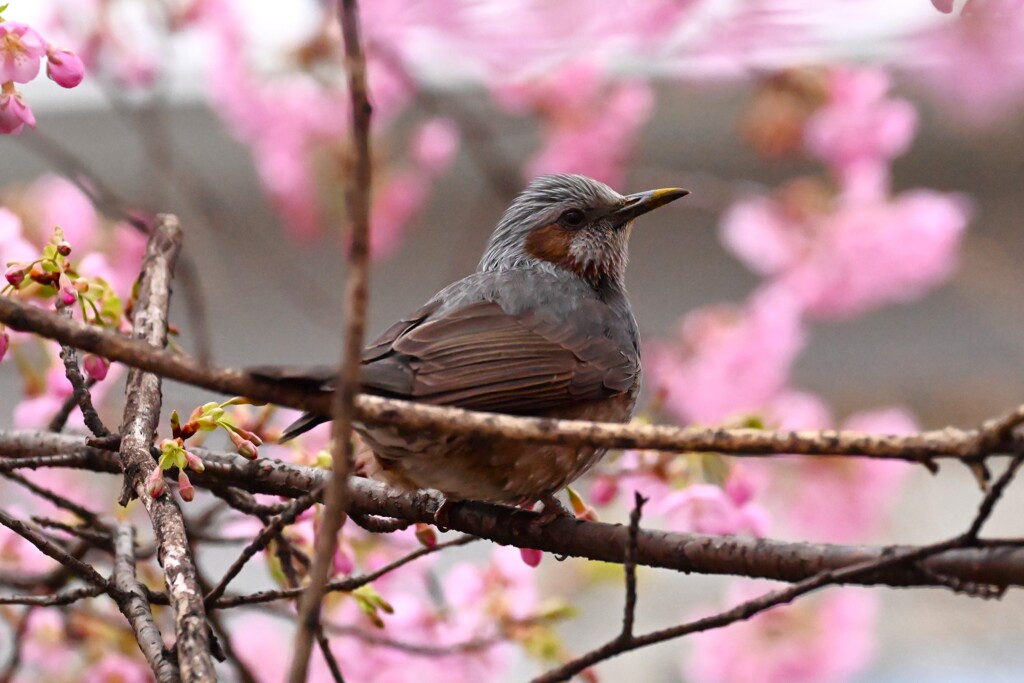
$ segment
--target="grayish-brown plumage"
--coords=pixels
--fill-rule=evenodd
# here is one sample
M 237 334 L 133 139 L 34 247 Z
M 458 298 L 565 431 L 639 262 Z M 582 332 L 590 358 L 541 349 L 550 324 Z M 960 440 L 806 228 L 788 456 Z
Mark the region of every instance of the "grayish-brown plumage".
M 601 183 L 577 174 L 538 177 L 512 202 L 495 229 L 476 272 L 443 289 L 418 310 L 394 324 L 364 350 L 362 388 L 366 393 L 476 410 L 523 415 L 624 422 L 630 420 L 641 381 L 639 337 L 623 284 L 629 234 L 636 217 L 686 194 L 684 190 L 668 189 L 623 196 Z M 593 465 L 605 453 L 601 449 L 529 444 L 501 440 L 484 442 L 461 436 L 410 435 L 360 424 L 355 427 L 369 448 L 362 466 L 370 475 L 403 489 L 437 489 L 450 500 L 472 499 L 511 504 L 546 501 Z M 333 372 L 260 369 L 256 374 L 330 388 Z M 328 419 L 308 413 L 286 430 L 283 440 L 289 439 Z

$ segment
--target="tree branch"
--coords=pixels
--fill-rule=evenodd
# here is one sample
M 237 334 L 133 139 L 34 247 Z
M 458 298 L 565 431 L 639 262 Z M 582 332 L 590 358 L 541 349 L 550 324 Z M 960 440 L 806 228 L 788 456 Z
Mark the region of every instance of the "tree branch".
M 216 679 L 210 652 L 209 634 L 200 590 L 180 508 L 167 493 L 155 500 L 146 490 L 145 479 L 157 466 L 150 454 L 161 407 L 161 389 L 159 376 L 133 369 L 128 373 L 125 412 L 121 431 L 120 462 L 125 476 L 126 492 L 133 491 L 143 503 L 152 521 L 168 594 L 175 618 L 178 658 L 182 678 L 191 681 L 212 681 Z M 174 261 L 181 247 L 182 233 L 176 217 L 161 214 L 148 243 L 133 319 L 133 338 L 158 349 L 165 347 L 167 334 L 167 317 Z
M 313 636 L 320 631 L 319 618 L 324 585 L 328 577 L 337 543 L 337 534 L 344 519 L 348 496 L 347 486 L 353 458 L 352 428 L 355 415 L 355 400 L 360 388 L 361 355 L 364 341 L 369 279 L 369 216 L 371 176 L 370 127 L 372 108 L 368 98 L 365 57 L 363 52 L 358 4 L 356 0 L 338 0 L 339 15 L 344 42 L 346 68 L 351 106 L 351 138 L 355 164 L 346 181 L 346 205 L 351 225 L 351 241 L 348 254 L 349 270 L 346 287 L 346 326 L 340 374 L 334 395 L 333 416 L 333 476 L 326 493 L 326 503 L 321 528 L 317 536 L 308 589 L 300 601 L 298 628 L 289 679 L 293 683 L 303 683 L 306 679 Z M 341 676 L 336 666 L 331 666 L 336 678 Z
M 129 524 L 123 522 L 118 525 L 115 535 L 115 555 L 113 572 L 111 580 L 120 593 L 115 599 L 119 608 L 128 621 L 136 635 L 136 639 L 142 652 L 160 683 L 174 683 L 180 679 L 178 668 L 164 656 L 162 636 L 154 620 L 148 599 L 136 578 L 135 563 L 135 528 Z

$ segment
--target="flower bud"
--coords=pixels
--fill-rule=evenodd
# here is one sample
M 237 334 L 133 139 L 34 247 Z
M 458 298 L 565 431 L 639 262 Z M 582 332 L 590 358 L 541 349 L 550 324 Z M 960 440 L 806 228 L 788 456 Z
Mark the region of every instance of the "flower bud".
M 70 243 L 65 240 L 62 240 L 57 243 L 56 248 L 57 252 L 61 255 L 66 257 L 70 255 L 72 251 Z
M 239 454 L 251 460 L 258 458 L 258 447 L 250 441 L 243 438 L 233 431 L 228 430 L 229 437 Z
M 101 381 L 106 377 L 110 367 L 110 360 L 90 353 L 86 353 L 83 358 L 83 367 L 87 375 L 91 378 L 97 381 Z
M 158 498 L 164 493 L 166 486 L 166 482 L 163 475 L 163 470 L 158 467 L 153 469 L 147 477 L 145 481 L 146 490 L 153 499 Z
M 58 49 L 50 46 L 47 52 L 47 76 L 63 88 L 73 88 L 80 84 L 84 77 L 85 69 L 82 59 L 72 51 L 64 49 Z
M 8 283 L 16 288 L 24 281 L 26 274 L 24 265 L 19 264 L 13 264 L 8 267 L 5 273 L 5 276 Z
M 541 562 L 543 555 L 542 551 L 534 549 L 520 548 L 520 554 L 524 563 L 531 567 L 537 567 Z
M 78 293 L 70 279 L 66 274 L 61 273 L 59 277 L 59 282 L 58 303 L 67 306 L 73 305 L 78 299 Z
M 201 458 L 200 458 L 193 453 L 186 450 L 185 452 L 185 456 L 188 468 L 198 472 L 203 472 L 205 469 L 205 465 Z
M 178 477 L 179 494 L 184 501 L 191 502 L 194 498 L 195 494 L 195 490 L 184 470 L 179 470 Z
M 423 523 L 417 523 L 415 526 L 415 535 L 418 541 L 425 547 L 429 549 L 435 548 L 437 544 L 437 538 L 435 529 L 433 526 Z

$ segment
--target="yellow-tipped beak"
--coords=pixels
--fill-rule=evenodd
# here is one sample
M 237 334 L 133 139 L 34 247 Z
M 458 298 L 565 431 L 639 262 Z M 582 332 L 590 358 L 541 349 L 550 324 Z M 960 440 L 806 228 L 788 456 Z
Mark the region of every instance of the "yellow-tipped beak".
M 688 190 L 677 188 L 665 188 L 627 195 L 623 206 L 613 211 L 611 215 L 617 223 L 625 223 L 639 216 L 689 194 Z

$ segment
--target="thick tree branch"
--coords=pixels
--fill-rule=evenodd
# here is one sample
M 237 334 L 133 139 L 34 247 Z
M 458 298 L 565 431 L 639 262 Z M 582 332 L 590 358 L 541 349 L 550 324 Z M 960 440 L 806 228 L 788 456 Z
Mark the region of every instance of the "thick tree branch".
M 910 546 L 859 546 L 786 542 L 745 537 L 678 533 L 639 529 L 637 537 L 636 564 L 702 574 L 726 574 L 793 582 L 803 580 L 825 569 L 837 569 L 905 550 Z M 452 529 L 504 544 L 541 549 L 551 553 L 623 564 L 629 539 L 627 526 L 559 518 L 543 527 L 531 523 L 535 513 L 482 503 L 466 502 L 453 505 L 449 519 Z M 1024 540 L 1010 539 L 942 553 L 912 567 L 887 570 L 859 577 L 857 582 L 867 585 L 916 586 L 946 585 L 933 577 L 940 576 L 971 583 L 996 586 L 1024 586 Z M 237 455 L 195 449 L 206 465 L 205 472 L 192 476 L 197 486 L 234 486 L 253 492 L 297 498 L 322 485 L 330 473 L 323 470 L 264 459 L 249 461 Z M 3 458 L 36 457 L 57 453 L 66 454 L 62 464 L 77 462 L 93 471 L 119 472 L 115 456 L 84 444 L 82 437 L 34 431 L 0 432 L 0 463 Z M 427 493 L 399 493 L 379 483 L 354 477 L 350 483 L 350 511 L 431 524 L 440 500 Z
M 175 617 L 178 658 L 182 678 L 191 681 L 212 681 L 216 679 L 210 652 L 209 635 L 202 598 L 181 512 L 168 493 L 155 500 L 146 490 L 145 479 L 156 466 L 150 452 L 160 414 L 161 400 L 160 377 L 133 368 L 128 375 L 126 391 L 126 406 L 121 430 L 120 463 L 125 476 L 126 490 L 133 491 L 143 503 L 152 521 L 168 594 Z M 181 247 L 182 233 L 176 218 L 168 215 L 160 215 L 148 244 L 133 319 L 133 338 L 161 350 L 166 344 L 168 310 L 174 261 Z
M 948 428 L 905 435 L 891 436 L 834 430 L 776 431 L 771 430 L 680 427 L 518 417 L 406 402 L 362 394 L 355 399 L 358 419 L 369 424 L 391 425 L 408 431 L 473 435 L 483 438 L 501 437 L 536 443 L 557 443 L 616 448 L 634 448 L 681 452 L 718 452 L 740 456 L 759 456 L 783 453 L 804 455 L 837 456 L 848 455 L 926 463 L 939 459 L 978 460 L 1003 449 L 1008 433 L 1024 422 L 1024 406 L 1020 406 L 973 429 Z M 186 355 L 155 349 L 143 343 L 75 321 L 65 321 L 51 313 L 0 296 L 0 321 L 16 330 L 32 332 L 179 382 L 230 395 L 240 395 L 289 407 L 330 414 L 330 396 L 299 387 L 256 377 L 244 371 L 202 364 Z
M 115 555 L 113 573 L 111 581 L 121 594 L 115 597 L 119 608 L 128 621 L 136 635 L 136 639 L 143 654 L 151 667 L 156 678 L 161 683 L 173 683 L 180 680 L 180 673 L 175 665 L 164 656 L 162 637 L 153 617 L 149 601 L 136 577 L 135 564 L 135 529 L 129 523 L 120 523 L 117 528 L 115 536 Z

